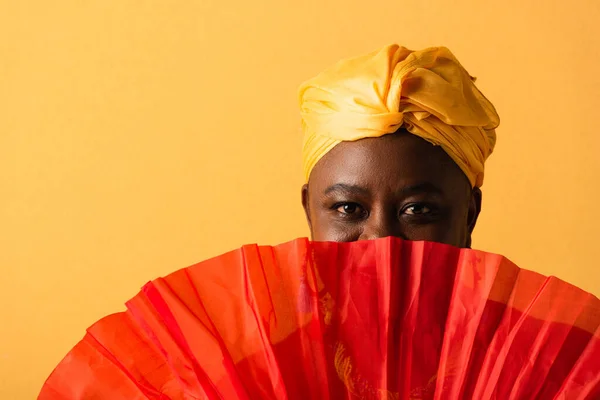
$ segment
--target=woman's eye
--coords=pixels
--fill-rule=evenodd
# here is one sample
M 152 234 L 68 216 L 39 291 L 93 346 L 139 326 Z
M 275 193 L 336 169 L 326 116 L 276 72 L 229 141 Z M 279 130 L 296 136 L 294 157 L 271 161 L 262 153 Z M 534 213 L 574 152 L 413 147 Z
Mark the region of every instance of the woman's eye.
M 354 216 L 362 214 L 364 210 L 363 210 L 361 206 L 355 203 L 345 203 L 337 206 L 336 207 L 336 211 L 343 214 L 351 216 Z
M 430 207 L 426 205 L 422 204 L 414 204 L 407 207 L 403 210 L 403 213 L 409 215 L 419 215 L 428 214 L 432 211 Z

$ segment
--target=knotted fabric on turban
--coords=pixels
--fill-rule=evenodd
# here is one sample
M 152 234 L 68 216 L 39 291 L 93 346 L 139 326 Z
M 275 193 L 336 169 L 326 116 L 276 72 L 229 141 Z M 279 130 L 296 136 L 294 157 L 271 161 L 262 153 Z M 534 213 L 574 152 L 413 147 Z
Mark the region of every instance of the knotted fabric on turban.
M 335 146 L 341 142 L 376 137 L 395 132 L 401 127 L 435 145 L 439 145 L 454 161 L 466 175 L 472 186 L 482 186 L 484 173 L 484 162 L 493 150 L 496 140 L 495 128 L 499 125 L 499 118 L 493 106 L 476 87 L 473 79 L 446 47 L 434 47 L 419 51 L 413 51 L 397 45 L 389 45 L 379 51 L 363 56 L 341 61 L 301 86 L 299 92 L 302 124 L 304 132 L 303 155 L 304 172 L 306 183 L 316 163 Z

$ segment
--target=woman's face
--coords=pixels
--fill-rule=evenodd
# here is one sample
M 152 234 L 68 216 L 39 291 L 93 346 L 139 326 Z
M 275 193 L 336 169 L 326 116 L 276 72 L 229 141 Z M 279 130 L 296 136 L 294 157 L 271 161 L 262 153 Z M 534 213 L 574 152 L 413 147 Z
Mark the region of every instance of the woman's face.
M 322 158 L 312 170 L 308 184 L 302 188 L 302 199 L 313 240 L 344 242 L 394 236 L 409 240 L 423 240 L 439 242 L 461 247 L 470 247 L 471 237 L 481 206 L 481 193 L 479 189 L 472 189 L 465 175 L 443 150 L 412 134 L 400 132 L 379 137 L 340 143 Z

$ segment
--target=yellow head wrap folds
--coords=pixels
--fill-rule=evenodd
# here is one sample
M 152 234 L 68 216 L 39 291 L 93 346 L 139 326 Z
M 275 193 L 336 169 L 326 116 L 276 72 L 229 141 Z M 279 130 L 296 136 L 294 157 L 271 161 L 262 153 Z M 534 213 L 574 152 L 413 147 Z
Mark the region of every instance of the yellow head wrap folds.
M 450 51 L 443 47 L 430 48 L 420 51 L 412 51 L 397 45 L 389 45 L 379 51 L 363 56 L 341 61 L 301 86 L 299 92 L 302 124 L 304 132 L 303 155 L 304 174 L 307 183 L 313 168 L 322 157 L 340 142 L 376 137 L 395 132 L 402 128 L 443 149 L 463 171 L 473 186 L 482 186 L 484 173 L 484 162 L 493 150 L 496 140 L 495 128 L 499 125 L 499 118 L 493 106 L 476 87 L 472 78 Z

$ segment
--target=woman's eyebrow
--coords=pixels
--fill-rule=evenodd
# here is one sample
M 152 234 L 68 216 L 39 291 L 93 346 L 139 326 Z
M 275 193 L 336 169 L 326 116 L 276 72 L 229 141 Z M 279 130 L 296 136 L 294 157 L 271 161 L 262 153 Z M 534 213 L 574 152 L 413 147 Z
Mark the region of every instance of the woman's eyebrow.
M 443 195 L 443 191 L 439 187 L 435 185 L 430 182 L 424 182 L 420 183 L 409 185 L 402 187 L 399 191 L 400 196 L 408 196 L 418 194 L 424 194 L 422 193 L 432 194 Z
M 354 194 L 360 194 L 362 195 L 369 194 L 369 190 L 364 187 L 357 185 L 348 184 L 342 183 L 338 183 L 328 187 L 324 192 L 325 195 L 329 194 L 333 192 L 338 192 Z

